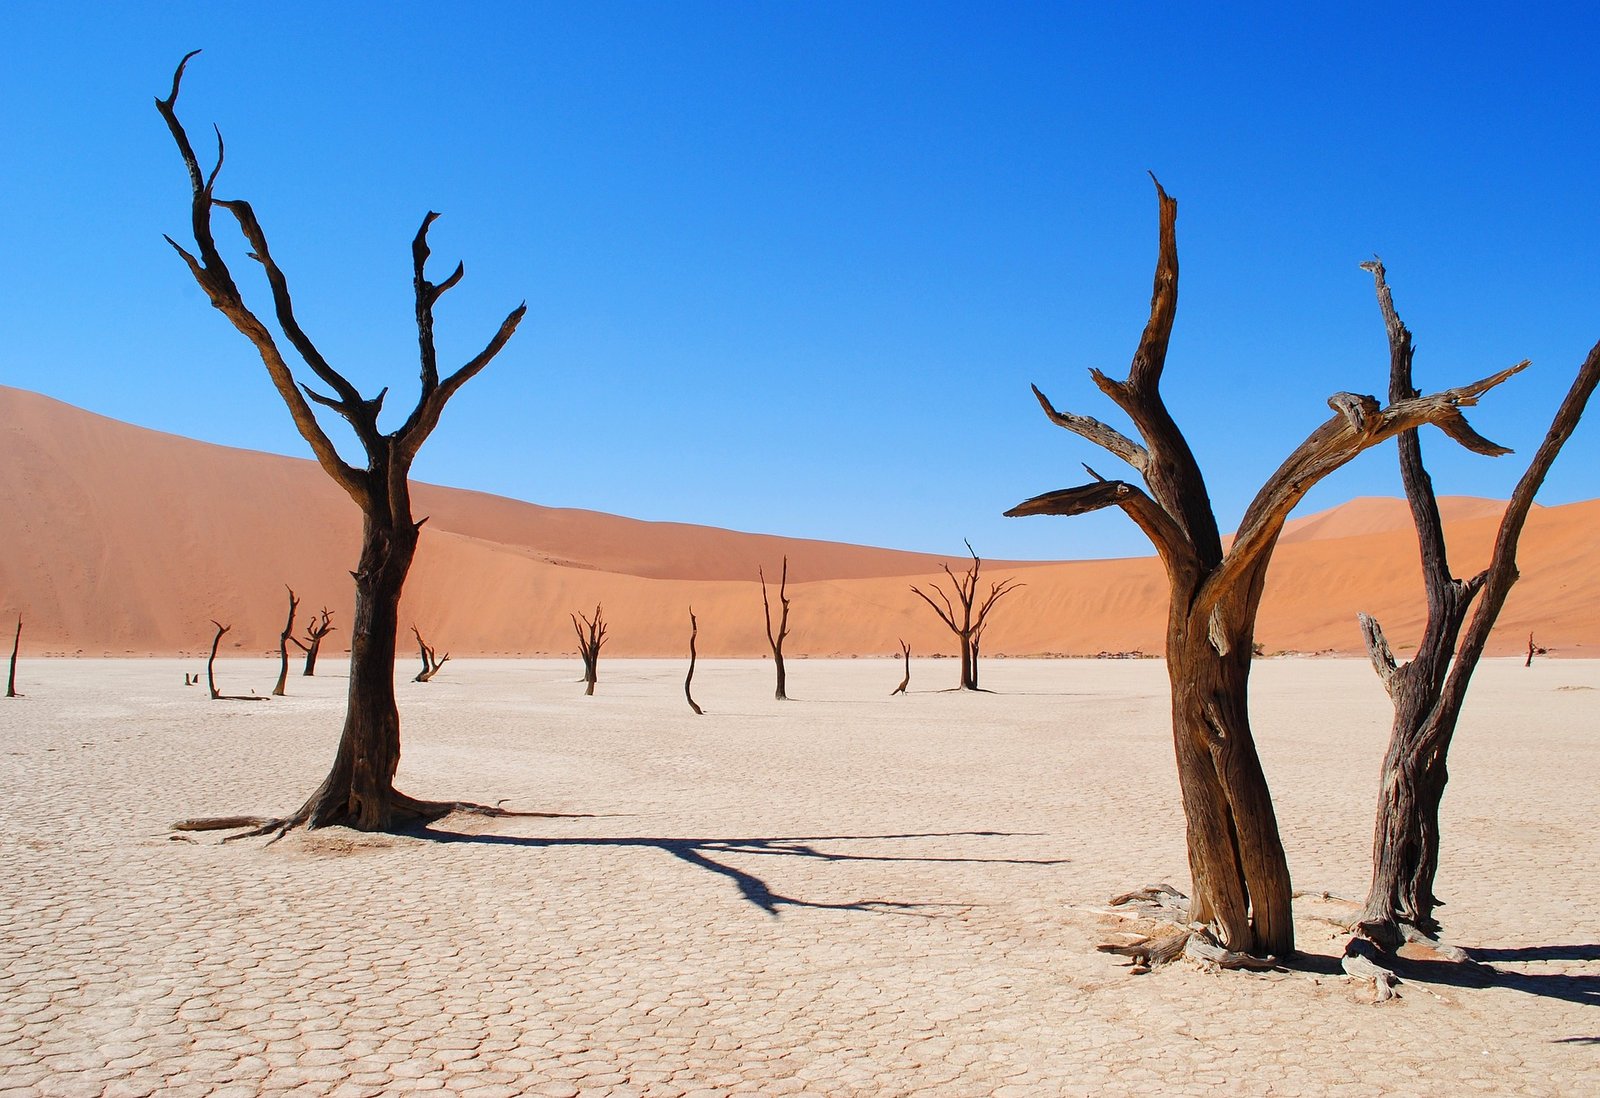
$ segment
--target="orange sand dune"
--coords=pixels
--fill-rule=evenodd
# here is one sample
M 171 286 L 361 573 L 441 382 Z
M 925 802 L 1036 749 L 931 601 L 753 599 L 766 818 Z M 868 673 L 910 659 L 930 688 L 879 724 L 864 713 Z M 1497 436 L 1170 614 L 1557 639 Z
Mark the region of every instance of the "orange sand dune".
M 37 654 L 132 655 L 203 652 L 210 644 L 212 617 L 232 625 L 224 651 L 255 654 L 274 649 L 286 606 L 285 583 L 302 595 L 302 611 L 329 606 L 337 628 L 348 624 L 359 524 L 358 510 L 310 461 L 220 447 L 133 427 L 31 393 L 0 387 L 0 508 L 7 536 L 0 557 L 0 614 L 25 616 L 25 649 Z M 790 557 L 793 616 L 788 651 L 798 655 L 889 654 L 902 637 L 921 655 L 954 651 L 947 632 L 907 588 L 936 577 L 941 557 L 541 507 L 469 491 L 417 485 L 416 512 L 430 516 L 401 612 L 442 649 L 459 654 L 551 654 L 575 651 L 569 613 L 603 602 L 612 628 L 606 654 L 672 656 L 685 652 L 690 604 L 700 619 L 700 651 L 707 656 L 756 656 L 766 651 L 755 570 Z M 1361 500 L 1294 522 L 1271 572 L 1257 636 L 1267 651 L 1360 650 L 1355 611 L 1377 612 L 1398 648 L 1416 641 L 1422 609 L 1414 538 L 1401 500 Z M 1161 650 L 1166 585 L 1154 558 L 1105 561 L 993 564 L 992 579 L 1014 576 L 1026 585 L 997 610 L 984 647 L 990 655 Z M 1596 581 L 1600 501 L 1537 509 L 1528 525 L 1520 558 L 1523 576 L 1503 612 L 1492 651 L 1520 651 L 1530 630 L 1559 653 L 1592 655 L 1600 645 L 1600 581 Z M 1500 507 L 1495 501 L 1455 498 L 1442 501 L 1460 571 L 1480 566 L 1487 555 Z M 341 630 L 329 638 L 336 652 L 347 638 Z

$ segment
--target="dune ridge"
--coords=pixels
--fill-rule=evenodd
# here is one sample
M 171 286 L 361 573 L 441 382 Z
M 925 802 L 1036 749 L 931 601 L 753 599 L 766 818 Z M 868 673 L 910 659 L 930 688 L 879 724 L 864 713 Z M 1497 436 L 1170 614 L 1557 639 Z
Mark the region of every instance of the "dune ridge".
M 214 617 L 233 626 L 223 650 L 252 656 L 275 648 L 290 584 L 302 598 L 302 613 L 325 605 L 335 612 L 328 652 L 343 651 L 352 595 L 348 572 L 359 546 L 359 513 L 313 462 L 203 443 L 126 424 L 23 390 L 0 387 L 0 506 L 9 536 L 0 559 L 0 613 L 24 615 L 27 650 L 34 654 L 104 656 L 186 655 L 208 649 Z M 686 650 L 688 606 L 699 615 L 701 655 L 751 658 L 766 652 L 755 572 L 788 554 L 794 610 L 787 652 L 798 656 L 889 655 L 904 637 L 918 654 L 955 653 L 951 637 L 908 588 L 939 577 L 940 556 L 537 506 L 473 491 L 416 484 L 414 512 L 430 516 L 401 610 L 441 650 L 460 655 L 551 655 L 576 651 L 569 613 L 604 603 L 611 630 L 607 656 L 677 656 Z M 1424 612 L 1414 538 L 1404 500 L 1362 499 L 1290 522 L 1272 567 L 1256 636 L 1266 652 L 1360 652 L 1357 610 L 1376 612 L 1400 652 L 1416 642 Z M 986 579 L 1013 576 L 1026 585 L 996 611 L 984 647 L 991 656 L 1162 650 L 1167 589 L 1158 562 L 1149 558 L 1065 562 L 986 562 Z M 1600 646 L 1600 500 L 1534 509 L 1518 556 L 1523 575 L 1500 617 L 1490 653 L 1520 652 L 1530 631 L 1557 654 L 1593 655 Z M 1503 504 L 1468 496 L 1440 500 L 1458 572 L 1485 564 Z

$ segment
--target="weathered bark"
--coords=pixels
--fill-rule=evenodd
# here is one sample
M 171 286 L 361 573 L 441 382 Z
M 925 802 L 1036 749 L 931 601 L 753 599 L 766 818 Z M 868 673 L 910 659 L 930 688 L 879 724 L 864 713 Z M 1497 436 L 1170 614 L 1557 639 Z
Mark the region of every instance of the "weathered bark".
M 910 662 L 911 651 L 910 647 L 903 639 L 899 639 L 899 643 L 904 662 L 904 677 L 896 688 L 891 692 L 891 696 L 905 694 L 908 689 L 910 678 Z
M 600 649 L 606 638 L 607 629 L 602 617 L 602 607 L 598 602 L 592 618 L 579 614 L 571 615 L 573 625 L 578 638 L 580 656 L 584 665 L 585 696 L 593 696 L 597 682 L 597 666 Z
M 437 657 L 435 648 L 427 644 L 415 625 L 411 628 L 419 647 L 419 655 L 422 663 L 422 667 L 418 674 L 414 677 L 413 681 L 423 683 L 429 682 L 442 667 L 445 662 L 451 657 L 448 652 L 442 657 Z
M 977 602 L 977 591 L 982 562 L 967 540 L 966 545 L 973 562 L 961 578 L 957 578 L 947 562 L 940 566 L 952 582 L 956 601 L 962 607 L 959 616 L 949 596 L 937 582 L 929 586 L 939 596 L 940 604 L 914 584 L 910 589 L 928 604 L 957 638 L 960 658 L 960 689 L 978 690 L 978 658 L 980 641 L 989 613 L 1001 598 L 1024 585 L 1011 579 L 991 584 L 989 593 L 981 604 Z
M 778 629 L 774 631 L 764 575 L 758 566 L 758 575 L 761 585 L 767 637 L 774 661 L 776 678 L 775 700 L 787 700 L 786 687 L 786 672 L 782 649 L 783 643 L 788 633 L 788 624 L 790 601 L 786 594 L 787 560 L 786 555 L 783 559 L 780 587 L 781 614 Z
M 1374 839 L 1372 884 L 1358 924 L 1361 932 L 1386 951 L 1397 948 L 1408 926 L 1430 936 L 1440 929 L 1433 913 L 1441 902 L 1433 893 L 1440 843 L 1439 808 L 1448 778 L 1447 755 L 1470 679 L 1506 595 L 1518 577 L 1515 555 L 1521 531 L 1539 486 L 1576 425 L 1600 377 L 1600 344 L 1583 363 L 1545 438 L 1508 502 L 1488 568 L 1465 581 L 1451 575 L 1441 517 L 1415 429 L 1399 436 L 1400 469 L 1418 538 L 1428 612 L 1424 632 L 1413 659 L 1399 666 L 1377 621 L 1367 613 L 1359 616 L 1370 658 L 1394 704 L 1394 719 L 1381 773 Z M 1362 264 L 1372 273 L 1390 347 L 1390 396 L 1393 401 L 1414 399 L 1412 335 L 1398 316 L 1380 261 Z M 1483 594 L 1458 650 L 1457 641 L 1474 599 Z M 1530 634 L 1528 663 L 1535 648 Z
M 421 522 L 412 518 L 408 476 L 417 452 L 434 429 L 449 399 L 493 360 L 515 332 L 526 310 L 522 304 L 510 312 L 481 351 L 446 377 L 440 377 L 433 330 L 435 302 L 464 277 L 461 264 L 439 285 L 425 277 L 429 230 L 438 215 L 429 211 L 411 243 L 421 385 L 417 403 L 400 427 L 385 434 L 378 423 L 386 389 L 369 399 L 328 362 L 296 319 L 288 282 L 248 201 L 215 199 L 213 191 L 224 158 L 219 134 L 217 165 L 205 176 L 174 108 L 190 53 L 176 68 L 169 96 L 156 102 L 184 162 L 191 185 L 191 227 L 196 254 L 167 238 L 211 302 L 255 348 L 295 424 L 326 473 L 358 504 L 364 515 L 361 556 L 354 574 L 356 588 L 347 712 L 333 767 L 302 807 L 285 818 L 261 820 L 253 833 L 280 833 L 293 826 L 347 825 L 368 831 L 389 830 L 414 821 L 437 818 L 464 807 L 460 802 L 424 802 L 395 791 L 392 780 L 400 755 L 399 722 L 394 690 L 398 602 L 416 549 Z M 261 264 L 270 288 L 278 327 L 315 377 L 333 393 L 329 396 L 298 384 L 269 327 L 247 307 L 214 239 L 211 217 L 214 206 L 228 211 L 237 222 L 253 260 Z M 350 426 L 366 458 L 364 469 L 343 460 L 314 414 L 313 402 L 338 414 Z
M 13 698 L 21 696 L 16 689 L 16 667 L 20 644 L 20 634 L 22 630 L 23 620 L 19 613 L 14 639 L 13 650 L 10 657 L 6 697 Z
M 691 606 L 690 610 L 691 630 L 689 641 L 689 663 L 684 686 L 685 695 L 688 705 L 696 715 L 702 715 L 703 711 L 693 698 L 691 690 L 691 686 L 696 664 L 696 651 L 697 621 Z
M 1527 364 L 1522 364 L 1468 386 L 1380 406 L 1373 397 L 1339 392 L 1328 400 L 1336 415 L 1312 432 L 1267 481 L 1247 509 L 1228 553 L 1224 552 L 1201 469 L 1158 392 L 1177 304 L 1176 204 L 1157 183 L 1160 242 L 1150 314 L 1125 382 L 1091 370 L 1093 381 L 1131 420 L 1143 443 L 1091 418 L 1056 410 L 1036 386 L 1033 391 L 1048 419 L 1120 457 L 1141 474 L 1149 492 L 1125 481 L 1107 480 L 1088 468 L 1093 483 L 1036 496 L 1005 513 L 1073 515 L 1118 505 L 1154 543 L 1169 578 L 1169 607 L 1166 652 L 1172 698 L 1173 733 L 1194 886 L 1193 918 L 1212 927 L 1227 951 L 1281 956 L 1293 951 L 1292 891 L 1275 815 L 1248 719 L 1248 678 L 1254 642 L 1253 632 L 1268 565 L 1287 515 L 1314 484 L 1365 450 L 1409 428 L 1431 422 L 1474 451 L 1493 454 L 1505 452 L 1472 431 L 1458 410 Z
M 299 600 L 291 588 L 287 588 L 289 599 L 289 608 L 285 626 L 280 636 L 280 674 L 271 693 L 275 696 L 285 696 L 288 670 L 288 645 L 292 637 L 296 613 Z
M 324 637 L 335 628 L 331 626 L 331 611 L 324 607 L 320 612 L 319 618 L 308 622 L 306 628 L 307 635 L 304 641 L 295 637 L 288 638 L 306 654 L 302 677 L 313 677 L 321 643 Z

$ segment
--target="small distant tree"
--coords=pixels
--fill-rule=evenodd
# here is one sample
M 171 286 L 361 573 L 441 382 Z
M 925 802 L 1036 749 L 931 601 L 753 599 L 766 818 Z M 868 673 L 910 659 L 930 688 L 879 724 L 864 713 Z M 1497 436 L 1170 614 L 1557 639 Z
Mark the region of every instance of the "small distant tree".
M 189 53 L 176 68 L 169 97 L 155 101 L 186 167 L 191 189 L 190 222 L 195 252 L 167 238 L 211 303 L 255 348 L 298 430 L 329 477 L 360 507 L 364 517 L 360 559 L 353 573 L 356 585 L 348 698 L 344 725 L 330 772 L 300 808 L 281 818 L 256 817 L 252 834 L 280 834 L 291 827 L 344 825 L 367 831 L 387 831 L 464 809 L 495 816 L 506 812 L 461 802 L 420 800 L 396 791 L 393 780 L 400 759 L 400 725 L 394 686 L 399 598 L 416 552 L 422 523 L 411 514 L 409 474 L 418 451 L 437 425 L 448 401 L 498 355 L 519 326 L 526 305 L 511 310 L 482 350 L 450 374 L 440 376 L 434 333 L 434 306 L 465 274 L 461 265 L 437 285 L 427 277 L 428 233 L 438 214 L 427 212 L 411 244 L 421 383 L 417 403 L 397 429 L 385 432 L 378 423 L 387 389 L 367 398 L 326 359 L 298 321 L 287 280 L 248 201 L 218 199 L 213 192 L 224 160 L 219 134 L 216 166 L 204 173 L 175 108 Z M 260 265 L 268 281 L 278 328 L 328 394 L 298 383 L 271 329 L 247 306 L 215 239 L 211 215 L 218 207 L 233 216 L 248 246 L 247 257 Z M 349 424 L 366 459 L 362 468 L 343 459 L 316 417 L 312 403 L 331 410 Z M 188 830 L 237 828 L 241 816 L 182 821 L 178 826 Z
M 776 681 L 775 698 L 779 700 L 787 700 L 786 687 L 786 673 L 782 649 L 784 640 L 788 634 L 788 625 L 790 601 L 786 594 L 787 560 L 786 555 L 783 559 L 779 598 L 782 609 L 776 633 L 773 626 L 772 615 L 764 575 L 758 566 L 758 575 L 761 585 L 767 636 L 775 664 Z
M 900 683 L 891 693 L 891 697 L 906 693 L 909 685 L 910 675 L 910 664 L 911 648 L 903 638 L 898 641 L 904 661 L 904 676 Z
M 213 620 L 211 620 L 216 629 L 207 664 L 207 677 L 209 693 L 212 700 L 266 700 L 263 696 L 253 694 L 249 695 L 223 695 L 215 683 L 214 667 L 221 639 L 232 627 Z
M 419 646 L 419 654 L 422 664 L 422 668 L 414 678 L 414 682 L 425 683 L 430 681 L 450 657 L 448 652 L 442 657 L 437 657 L 435 648 L 427 644 L 414 624 L 412 630 Z
M 697 621 L 691 606 L 689 612 L 691 624 L 691 631 L 689 641 L 689 663 L 684 686 L 685 695 L 688 705 L 696 715 L 702 715 L 703 711 L 693 698 L 691 688 L 696 662 Z
M 8 683 L 6 697 L 11 698 L 22 696 L 16 691 L 16 668 L 23 622 L 22 618 L 19 614 L 9 666 Z
M 578 638 L 579 650 L 584 667 L 585 695 L 590 696 L 594 694 L 597 681 L 597 668 L 599 652 L 606 638 L 607 629 L 602 616 L 602 607 L 598 602 L 592 618 L 579 613 L 571 615 L 573 625 Z
M 324 637 L 335 628 L 331 624 L 331 611 L 324 607 L 319 613 L 318 618 L 307 622 L 305 641 L 295 637 L 288 638 L 305 653 L 305 662 L 302 677 L 313 677 L 321 643 Z
M 289 600 L 287 620 L 280 636 L 280 673 L 271 694 L 275 696 L 285 696 L 288 671 L 288 646 L 293 636 L 295 617 L 299 601 L 292 588 L 287 588 Z
M 954 602 L 937 582 L 929 586 L 941 601 L 937 602 L 915 584 L 910 589 L 930 606 L 957 638 L 960 657 L 960 689 L 978 690 L 978 656 L 981 637 L 987 623 L 988 616 L 1000 599 L 1024 585 L 1011 578 L 991 585 L 987 596 L 979 603 L 978 588 L 982 562 L 968 541 L 964 541 L 973 561 L 963 576 L 958 579 L 947 562 L 940 566 L 954 586 Z
M 1439 901 L 1433 892 L 1441 836 L 1439 810 L 1447 779 L 1447 755 L 1471 679 L 1501 607 L 1519 574 L 1516 562 L 1517 543 L 1539 486 L 1576 426 L 1600 378 L 1600 347 L 1598 343 L 1583 363 L 1546 436 L 1508 502 L 1487 568 L 1466 580 L 1452 577 L 1440 513 L 1416 429 L 1402 432 L 1398 440 L 1400 468 L 1419 543 L 1427 609 L 1424 633 L 1412 660 L 1399 666 L 1377 620 L 1368 613 L 1359 617 L 1370 658 L 1395 707 L 1391 736 L 1382 768 L 1374 838 L 1372 882 L 1359 924 L 1360 931 L 1380 948 L 1391 950 L 1402 942 L 1404 924 L 1430 936 L 1440 929 L 1432 914 Z M 1397 314 L 1381 261 L 1362 264 L 1373 276 L 1390 348 L 1390 401 L 1414 400 L 1412 335 Z M 1474 600 L 1478 604 L 1463 638 L 1461 631 Z M 1527 665 L 1536 649 L 1530 633 Z

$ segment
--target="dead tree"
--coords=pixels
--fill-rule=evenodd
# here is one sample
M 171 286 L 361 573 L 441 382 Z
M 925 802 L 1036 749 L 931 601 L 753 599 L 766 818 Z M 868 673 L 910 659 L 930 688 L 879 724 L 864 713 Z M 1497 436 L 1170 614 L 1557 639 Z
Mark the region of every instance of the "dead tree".
M 775 700 L 787 700 L 786 687 L 786 673 L 782 649 L 783 643 L 788 633 L 788 624 L 790 601 L 786 594 L 787 560 L 786 555 L 783 560 L 780 584 L 780 598 L 781 610 L 778 631 L 774 632 L 771 612 L 764 575 L 758 565 L 758 574 L 761 584 L 767 638 L 774 658 L 776 678 Z
M 295 618 L 299 600 L 291 588 L 287 587 L 289 599 L 288 619 L 280 636 L 280 673 L 271 694 L 275 696 L 285 696 L 288 670 L 288 645 L 292 637 Z
M 696 618 L 691 607 L 689 611 L 691 623 L 691 632 L 689 640 L 689 664 L 684 686 L 686 699 L 689 706 L 696 715 L 702 715 L 703 711 L 692 696 L 691 686 L 696 664 L 696 648 L 697 626 Z
M 1531 667 L 1532 660 L 1535 655 L 1540 655 L 1547 654 L 1548 649 L 1536 645 L 1534 634 L 1530 632 L 1528 640 L 1528 645 L 1524 668 Z
M 225 695 L 220 692 L 215 682 L 214 665 L 222 636 L 231 629 L 231 625 L 224 625 L 212 619 L 212 624 L 218 628 L 213 640 L 207 666 L 207 679 L 211 700 L 266 700 L 261 696 L 253 694 L 249 695 Z
M 598 602 L 592 619 L 579 613 L 571 615 L 573 625 L 578 638 L 580 656 L 584 665 L 585 696 L 593 696 L 597 680 L 597 668 L 599 652 L 606 638 L 607 629 L 602 617 L 602 607 Z
M 306 637 L 304 641 L 293 636 L 288 639 L 305 653 L 305 662 L 302 677 L 313 677 L 322 639 L 335 628 L 331 626 L 331 612 L 325 606 L 320 612 L 318 619 L 309 621 L 306 626 Z
M 891 693 L 891 697 L 906 693 L 909 685 L 910 675 L 910 661 L 911 651 L 910 646 L 902 639 L 898 640 L 904 661 L 904 677 L 897 687 Z
M 448 652 L 441 658 L 437 657 L 435 649 L 426 643 L 415 625 L 411 628 L 418 643 L 422 668 L 412 681 L 423 683 L 429 682 L 451 656 Z
M 189 176 L 194 253 L 167 238 L 211 302 L 255 348 L 295 424 L 326 472 L 364 512 L 362 550 L 354 575 L 356 587 L 347 712 L 339 744 L 330 773 L 300 808 L 279 819 L 261 820 L 253 834 L 280 833 L 293 826 L 347 825 L 367 831 L 390 830 L 414 821 L 435 819 L 461 807 L 458 803 L 421 801 L 397 791 L 392 782 L 400 756 L 400 724 L 393 691 L 398 599 L 417 548 L 421 523 L 411 515 L 409 472 L 420 447 L 435 428 L 449 399 L 494 359 L 515 332 L 526 306 L 513 308 L 483 349 L 452 373 L 440 378 L 434 336 L 434 307 L 439 298 L 463 278 L 461 265 L 437 285 L 425 275 L 429 229 L 438 215 L 429 211 L 411 243 L 421 382 L 418 402 L 395 431 L 381 432 L 378 419 L 387 389 L 367 398 L 324 358 L 296 317 L 287 280 L 248 201 L 216 199 L 213 192 L 224 157 L 219 136 L 216 166 L 204 174 L 174 108 L 189 54 L 177 67 L 169 96 L 156 104 L 174 139 Z M 271 330 L 245 303 L 213 236 L 212 211 L 218 206 L 232 216 L 269 283 L 278 327 L 326 392 L 298 384 Z M 365 456 L 364 469 L 345 462 L 315 416 L 313 403 L 333 411 L 349 424 Z
M 977 662 L 979 642 L 990 612 L 1001 598 L 1024 585 L 1012 579 L 991 583 L 988 595 L 980 604 L 977 600 L 979 579 L 982 562 L 968 541 L 964 541 L 973 562 L 962 577 L 957 578 L 947 562 L 940 566 L 954 586 L 955 604 L 938 583 L 929 585 L 940 600 L 939 604 L 915 584 L 910 589 L 930 606 L 957 638 L 960 655 L 960 689 L 979 690 Z M 955 608 L 956 602 L 961 606 L 959 616 Z
M 1423 635 L 1413 659 L 1399 666 L 1377 621 L 1369 614 L 1359 616 L 1368 653 L 1393 702 L 1395 713 L 1381 776 L 1374 839 L 1373 878 L 1358 928 L 1380 948 L 1393 949 L 1402 941 L 1405 925 L 1430 936 L 1440 928 L 1432 913 L 1440 902 L 1433 892 L 1440 840 L 1439 808 L 1447 779 L 1446 757 L 1471 677 L 1500 609 L 1518 574 L 1515 558 L 1519 537 L 1538 488 L 1578 421 L 1600 378 L 1600 348 L 1597 344 L 1581 366 L 1542 443 L 1511 496 L 1498 531 L 1490 563 L 1483 571 L 1465 580 L 1452 577 L 1439 510 L 1415 429 L 1402 432 L 1398 441 L 1402 479 L 1418 536 L 1428 613 Z M 1397 315 L 1381 262 L 1362 264 L 1373 274 L 1390 350 L 1390 400 L 1398 402 L 1414 400 L 1412 335 Z M 1474 600 L 1478 605 L 1458 647 L 1457 641 Z M 1530 634 L 1528 661 L 1534 653 Z
M 1194 883 L 1191 919 L 1206 925 L 1228 951 L 1283 956 L 1294 949 L 1290 879 L 1268 788 L 1249 726 L 1247 698 L 1254 628 L 1267 569 L 1287 515 L 1313 485 L 1366 449 L 1423 423 L 1433 423 L 1470 449 L 1491 455 L 1506 452 L 1473 432 L 1459 410 L 1527 364 L 1520 364 L 1469 386 L 1380 406 L 1373 397 L 1339 392 L 1328 400 L 1335 414 L 1310 434 L 1267 481 L 1246 510 L 1230 548 L 1225 554 L 1201 469 L 1158 392 L 1177 303 L 1176 203 L 1158 185 L 1160 240 L 1150 314 L 1125 382 L 1091 371 L 1094 384 L 1130 418 L 1143 444 L 1092 418 L 1056 410 L 1036 386 L 1033 391 L 1049 420 L 1107 450 L 1140 473 L 1149 492 L 1130 482 L 1103 479 L 1090 468 L 1091 484 L 1038 495 L 1005 513 L 1009 515 L 1073 515 L 1119 506 L 1154 543 L 1169 579 L 1169 612 L 1166 644 L 1177 766 L 1187 825 L 1188 856 Z
M 20 613 L 14 637 L 13 651 L 10 658 L 6 697 L 11 698 L 20 697 L 16 689 L 16 667 L 20 643 L 20 634 L 22 630 L 23 621 Z

